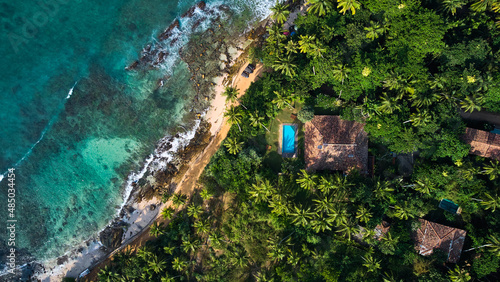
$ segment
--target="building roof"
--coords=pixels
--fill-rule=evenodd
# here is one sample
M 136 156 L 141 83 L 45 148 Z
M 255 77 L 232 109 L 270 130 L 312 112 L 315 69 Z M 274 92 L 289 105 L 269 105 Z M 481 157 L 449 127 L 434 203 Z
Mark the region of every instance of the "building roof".
M 352 121 L 343 120 L 338 116 L 328 116 L 318 115 L 305 124 L 305 161 L 307 170 L 332 170 L 349 171 L 354 168 L 364 173 L 367 171 L 368 148 L 368 136 L 364 129 L 364 124 Z
M 495 159 L 500 161 L 500 135 L 481 130 L 470 128 L 466 128 L 466 132 L 463 137 L 465 142 L 471 145 L 470 153 L 476 155 L 488 158 Z
M 459 229 L 450 227 L 422 219 L 419 219 L 421 226 L 413 235 L 415 242 L 415 248 L 421 255 L 426 256 L 432 254 L 434 249 L 440 249 L 448 255 L 448 262 L 455 263 L 459 261 L 466 235 L 466 231 Z

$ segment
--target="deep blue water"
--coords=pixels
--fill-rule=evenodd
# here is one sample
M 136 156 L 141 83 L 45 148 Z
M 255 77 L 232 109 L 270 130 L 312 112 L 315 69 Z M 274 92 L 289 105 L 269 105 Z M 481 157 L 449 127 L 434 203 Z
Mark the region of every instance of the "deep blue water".
M 283 125 L 283 130 L 282 128 L 283 133 L 282 146 L 282 152 L 285 153 L 294 153 L 295 151 L 295 127 L 290 125 Z
M 192 0 L 76 0 L 10 1 L 0 0 L 1 31 L 0 60 L 0 122 L 0 175 L 12 166 L 16 168 L 17 205 L 15 217 L 18 221 L 17 248 L 39 259 L 54 258 L 102 229 L 112 218 L 123 199 L 122 191 L 128 174 L 140 169 L 145 158 L 153 151 L 158 140 L 179 124 L 186 113 L 185 104 L 193 99 L 194 91 L 189 82 L 191 75 L 176 53 L 188 39 L 190 32 L 182 33 L 182 39 L 170 48 L 171 57 L 158 69 L 140 73 L 125 71 L 125 67 L 139 57 L 141 49 L 148 43 L 154 43 L 157 35 L 198 1 Z M 207 1 L 208 5 L 227 4 L 244 23 L 265 16 L 274 1 L 242 0 Z M 7 180 L 0 182 L 0 208 L 6 203 Z M 157 89 L 158 77 L 170 76 L 165 88 Z M 0 232 L 0 250 L 6 246 L 6 232 Z M 0 209 L 0 221 L 6 220 L 7 212 L 5 208 Z M 202 24 L 196 31 L 201 31 L 209 25 Z M 0 264 L 6 259 L 0 251 Z

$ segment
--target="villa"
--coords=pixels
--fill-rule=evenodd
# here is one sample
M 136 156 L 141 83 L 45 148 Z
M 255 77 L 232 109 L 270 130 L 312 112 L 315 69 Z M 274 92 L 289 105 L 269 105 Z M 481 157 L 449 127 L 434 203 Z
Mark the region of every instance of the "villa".
M 423 256 L 431 255 L 435 249 L 439 249 L 445 252 L 448 256 L 448 262 L 455 263 L 459 261 L 467 232 L 460 229 L 450 227 L 422 219 L 418 219 L 421 225 L 419 229 L 412 234 L 415 241 L 415 249 Z
M 367 173 L 368 153 L 368 135 L 364 130 L 364 124 L 353 121 L 342 120 L 339 116 L 316 115 L 310 122 L 305 123 L 305 155 L 306 171 L 328 170 L 348 172 L 355 168 L 362 173 Z
M 494 159 L 500 161 L 500 134 L 497 134 L 481 130 L 470 128 L 466 128 L 466 132 L 463 138 L 465 142 L 471 145 L 470 154 L 472 154 L 488 158 Z

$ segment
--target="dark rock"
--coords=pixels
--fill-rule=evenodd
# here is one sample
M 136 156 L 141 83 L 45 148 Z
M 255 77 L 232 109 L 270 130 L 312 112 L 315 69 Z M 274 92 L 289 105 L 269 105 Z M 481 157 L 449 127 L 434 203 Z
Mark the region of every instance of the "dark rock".
M 206 3 L 203 1 L 199 1 L 201 2 L 198 2 L 196 6 L 200 9 L 203 10 L 206 8 Z
M 136 69 L 139 65 L 140 62 L 136 60 L 135 62 L 134 62 L 130 65 L 125 68 L 127 70 L 132 70 Z
M 104 230 L 100 233 L 99 238 L 101 242 L 106 248 L 110 249 L 114 249 L 118 248 L 121 244 L 123 233 L 124 232 L 122 227 L 120 226 L 112 225 L 114 226 L 109 226 Z
M 201 1 L 194 6 L 193 6 L 181 16 L 181 18 L 190 17 L 192 17 L 196 8 L 203 10 L 206 8 L 206 3 L 203 1 Z
M 151 204 L 149 207 L 150 210 L 153 211 L 156 209 L 156 205 L 155 204 Z
M 57 260 L 57 264 L 60 265 L 61 265 L 67 262 L 68 261 L 68 257 L 66 256 L 61 256 L 63 257 L 59 257 Z
M 169 38 L 171 36 L 172 32 L 173 29 L 180 26 L 180 22 L 177 20 L 175 20 L 164 32 L 159 35 L 159 39 L 161 40 L 165 40 Z

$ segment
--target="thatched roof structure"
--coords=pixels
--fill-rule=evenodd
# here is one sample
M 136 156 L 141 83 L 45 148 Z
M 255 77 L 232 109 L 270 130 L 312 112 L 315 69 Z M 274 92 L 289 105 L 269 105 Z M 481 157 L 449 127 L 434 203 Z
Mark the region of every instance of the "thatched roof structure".
M 476 155 L 488 158 L 495 159 L 500 161 L 500 135 L 481 130 L 470 128 L 466 128 L 466 132 L 463 138 L 465 142 L 471 145 L 470 153 Z
M 367 173 L 368 145 L 368 135 L 363 129 L 365 125 L 357 122 L 343 120 L 338 116 L 330 116 L 318 115 L 305 124 L 305 155 L 306 169 L 310 171 L 313 170 L 337 170 L 347 172 L 355 168 L 363 173 Z
M 434 249 L 440 249 L 448 255 L 448 262 L 455 263 L 459 261 L 466 235 L 466 231 L 459 229 L 450 227 L 422 219 L 419 219 L 421 226 L 413 235 L 415 242 L 415 248 L 421 255 L 426 256 L 432 254 Z

